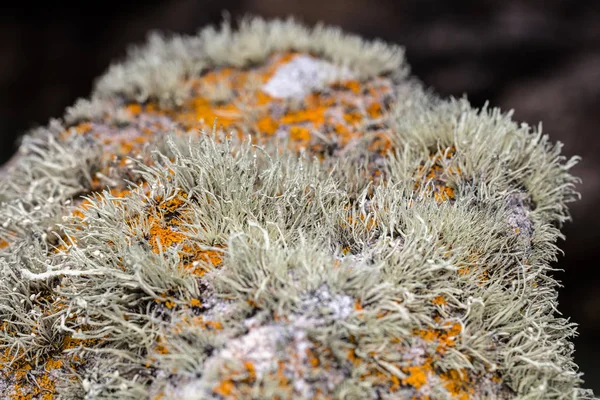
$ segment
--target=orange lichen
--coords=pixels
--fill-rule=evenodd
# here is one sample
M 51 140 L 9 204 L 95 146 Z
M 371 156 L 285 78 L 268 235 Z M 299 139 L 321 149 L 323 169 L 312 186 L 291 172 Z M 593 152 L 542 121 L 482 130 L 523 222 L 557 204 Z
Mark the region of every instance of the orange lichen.
M 309 348 L 307 348 L 305 352 L 306 352 L 306 355 L 311 366 L 315 368 L 319 366 L 320 362 L 319 363 L 319 358 L 315 356 L 314 352 Z
M 213 391 L 218 394 L 222 396 L 229 396 L 233 391 L 234 387 L 234 383 L 230 380 L 223 380 L 217 385 L 213 387 Z
M 361 362 L 360 358 L 358 358 L 356 353 L 356 349 L 352 348 L 353 349 L 348 350 L 348 358 L 352 363 L 356 365 L 360 363 Z
M 134 103 L 130 103 L 132 104 L 128 104 L 125 108 L 130 114 L 135 116 L 136 115 L 140 114 L 142 112 L 142 108 L 140 104 Z
M 356 300 L 355 304 L 354 305 L 355 310 L 358 311 L 363 311 L 363 307 L 361 305 L 359 300 Z
M 92 206 L 92 203 L 87 199 L 83 199 L 79 205 L 77 207 L 72 213 L 73 216 L 82 219 L 84 218 L 84 212 Z
M 257 124 L 257 128 L 259 132 L 269 135 L 273 135 L 277 130 L 278 126 L 279 128 L 279 123 L 274 120 L 271 116 L 267 115 L 264 116 L 258 120 Z
M 319 107 L 309 108 L 290 112 L 282 117 L 281 122 L 283 124 L 292 125 L 290 124 L 311 123 L 315 126 L 322 124 L 325 120 L 325 113 L 327 109 L 327 106 L 321 106 Z
M 176 303 L 170 300 L 168 300 L 165 302 L 165 306 L 170 309 L 174 308 L 176 305 Z
M 448 323 L 444 325 L 446 329 L 418 329 L 414 331 L 415 334 L 428 342 L 435 342 L 437 345 L 436 352 L 442 355 L 446 353 L 449 348 L 455 345 L 455 340 L 462 330 L 462 326 L 458 323 Z
M 297 141 L 306 142 L 310 141 L 310 131 L 307 127 L 293 126 L 290 129 L 290 139 Z
M 474 393 L 472 384 L 473 383 L 465 369 L 460 370 L 452 369 L 439 375 L 443 382 L 444 387 L 448 390 L 449 394 L 455 399 L 460 400 L 469 400 Z
M 377 102 L 372 102 L 367 108 L 367 112 L 370 117 L 374 119 L 381 117 L 383 113 L 383 110 L 381 104 Z
M 169 352 L 168 348 L 164 345 L 160 344 L 156 346 L 155 347 L 154 349 L 157 353 L 164 354 L 162 355 L 170 353 Z
M 434 162 L 427 171 L 424 165 L 419 166 L 417 180 L 415 183 L 415 189 L 419 188 L 426 183 L 429 183 L 425 190 L 425 194 L 432 194 L 437 203 L 441 203 L 455 199 L 455 192 L 453 187 L 448 184 L 447 179 L 447 175 L 453 175 L 460 174 L 460 169 L 452 167 L 446 168 L 444 163 L 451 159 L 455 152 L 454 146 L 445 149 L 444 152 L 439 152 L 429 158 Z
M 350 90 L 355 94 L 359 94 L 361 90 L 361 84 L 359 81 L 355 80 L 349 80 L 344 82 L 340 85 Z
M 194 299 L 191 300 L 190 303 L 192 307 L 202 307 L 202 302 L 199 300 L 194 298 Z
M 415 366 L 405 367 L 404 370 L 408 375 L 406 378 L 402 379 L 402 384 L 412 386 L 418 389 L 425 384 L 426 384 L 428 379 L 427 376 L 431 368 L 431 364 L 425 364 L 421 366 Z
M 447 302 L 444 297 L 440 295 L 441 296 L 436 296 L 432 301 L 433 304 L 441 306 L 447 305 Z
M 80 134 L 82 134 L 90 131 L 91 129 L 92 131 L 93 126 L 91 122 L 82 122 L 75 127 L 75 131 Z
M 450 326 L 450 328 L 447 332 L 448 336 L 454 337 L 459 335 L 462 331 L 462 327 L 460 323 L 457 322 L 450 325 L 446 325 L 446 326 Z
M 193 110 L 193 113 L 188 114 L 184 113 L 178 113 L 174 115 L 175 119 L 183 123 L 188 126 L 194 126 L 199 122 L 208 124 L 209 125 L 217 121 L 219 126 L 228 127 L 235 122 L 239 121 L 242 115 L 239 109 L 233 104 L 214 106 L 211 101 L 205 98 L 199 97 L 190 100 L 188 107 Z
M 360 213 L 356 216 L 349 215 L 343 220 L 341 224 L 343 228 L 348 229 L 355 228 L 353 229 L 359 228 L 363 228 L 367 230 L 371 230 L 378 226 L 378 224 L 375 220 L 371 214 Z
M 170 226 L 163 226 L 162 221 L 158 221 L 153 218 L 153 222 L 149 231 L 150 239 L 149 241 L 152 247 L 153 252 L 158 254 L 162 249 L 163 251 L 168 247 L 177 243 L 181 243 L 186 237 L 186 235 L 180 232 L 176 231 Z
M 392 150 L 392 142 L 388 133 L 386 132 L 379 132 L 375 134 L 371 143 L 368 147 L 369 151 L 376 152 L 381 155 L 386 155 L 386 153 Z
M 2 355 L 0 355 L 0 370 L 8 370 L 4 376 L 9 376 L 13 382 L 12 391 L 8 398 L 13 399 L 34 399 L 49 400 L 54 399 L 56 393 L 55 386 L 55 377 L 50 374 L 52 371 L 63 368 L 66 364 L 72 369 L 82 365 L 81 359 L 77 356 L 73 354 L 52 354 L 44 356 L 37 361 L 41 364 L 41 368 L 33 368 L 32 364 L 25 359 L 23 352 L 19 350 L 16 358 L 11 355 L 9 349 L 5 349 Z M 61 351 L 72 346 L 65 346 L 63 341 Z M 3 324 L 3 328 L 8 328 L 8 325 Z M 98 343 L 97 338 L 92 342 Z M 64 340 L 68 342 L 68 335 Z
M 63 366 L 63 362 L 64 361 L 51 359 L 52 360 L 48 360 L 46 364 L 46 370 L 51 369 L 49 370 L 57 369 L 61 368 Z
M 199 327 L 208 331 L 218 331 L 223 330 L 223 326 L 220 321 L 205 320 L 203 316 L 197 316 L 191 317 L 185 316 L 178 321 L 173 324 L 171 328 L 172 332 L 176 334 L 180 334 L 186 331 L 190 328 L 195 328 Z
M 247 371 L 249 376 L 248 375 L 248 379 L 252 381 L 256 379 L 256 374 L 254 364 L 248 361 L 245 361 L 243 364 Z

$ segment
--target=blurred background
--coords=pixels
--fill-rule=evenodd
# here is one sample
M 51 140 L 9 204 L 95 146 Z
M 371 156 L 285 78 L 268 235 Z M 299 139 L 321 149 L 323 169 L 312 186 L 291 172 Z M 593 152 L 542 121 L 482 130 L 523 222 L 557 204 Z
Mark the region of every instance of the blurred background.
M 293 0 L 147 1 L 142 4 L 106 0 L 102 2 L 80 2 L 68 5 L 57 2 L 43 2 L 39 5 L 9 9 L 2 5 L 0 21 L 0 165 L 16 150 L 14 142 L 18 135 L 35 126 L 46 124 L 49 118 L 62 116 L 65 107 L 72 105 L 77 98 L 89 96 L 95 78 L 104 72 L 111 62 L 124 56 L 128 44 L 143 43 L 149 29 L 191 34 L 206 25 L 219 23 L 224 9 L 235 19 L 247 13 L 269 17 L 296 16 L 299 20 L 311 24 L 321 21 L 370 38 L 379 38 L 404 45 L 413 74 L 444 96 L 462 96 L 464 92 L 476 107 L 487 101 L 506 110 L 515 108 L 515 118 L 536 125 L 540 120 L 553 141 L 562 141 L 566 156 L 580 155 L 584 160 L 572 171 L 584 180 L 578 188 L 583 199 L 571 205 L 573 220 L 564 229 L 567 240 L 558 244 L 565 252 L 554 266 L 566 271 L 555 273 L 564 286 L 559 292 L 560 312 L 579 325 L 579 335 L 575 340 L 575 360 L 585 374 L 586 387 L 600 393 L 600 268 L 600 213 L 595 208 L 600 200 L 600 1 L 573 0 L 453 0 Z

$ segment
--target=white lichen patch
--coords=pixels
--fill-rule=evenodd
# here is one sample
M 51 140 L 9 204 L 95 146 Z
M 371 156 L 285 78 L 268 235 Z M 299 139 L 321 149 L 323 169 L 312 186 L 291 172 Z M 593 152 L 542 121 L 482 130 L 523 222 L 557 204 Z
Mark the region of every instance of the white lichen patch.
M 352 313 L 355 301 L 353 298 L 347 295 L 338 294 L 332 295 L 327 285 L 322 285 L 314 291 L 302 295 L 296 307 L 297 310 L 289 315 L 289 319 L 291 324 L 296 327 L 314 327 L 335 321 L 345 320 Z
M 286 328 L 278 326 L 263 326 L 251 330 L 248 334 L 230 341 L 220 353 L 217 357 L 224 361 L 228 361 L 246 360 L 253 364 L 258 379 L 262 378 L 265 372 L 276 368 L 276 360 L 280 358 L 278 354 L 284 347 L 289 338 L 289 332 Z M 207 368 L 210 368 L 210 361 L 207 361 Z
M 329 82 L 347 80 L 357 78 L 348 69 L 339 67 L 329 62 L 305 55 L 298 55 L 282 66 L 278 68 L 274 75 L 262 86 L 262 90 L 271 96 L 277 98 L 302 98 L 312 91 L 321 87 Z

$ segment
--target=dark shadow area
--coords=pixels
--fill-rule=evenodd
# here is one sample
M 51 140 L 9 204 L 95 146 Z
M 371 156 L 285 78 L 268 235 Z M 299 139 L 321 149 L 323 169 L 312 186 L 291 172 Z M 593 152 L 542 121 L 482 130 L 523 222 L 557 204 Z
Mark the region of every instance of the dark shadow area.
M 15 150 L 15 139 L 33 126 L 46 124 L 50 118 L 62 116 L 65 107 L 90 94 L 94 80 L 103 73 L 112 61 L 124 56 L 128 45 L 143 42 L 151 29 L 191 34 L 207 24 L 218 24 L 225 9 L 235 17 L 248 13 L 270 17 L 293 15 L 307 23 L 326 22 L 370 38 L 377 37 L 404 45 L 413 74 L 442 95 L 462 96 L 465 92 L 474 105 L 481 106 L 486 101 L 505 110 L 515 109 L 515 118 L 535 126 L 541 121 L 553 141 L 562 141 L 566 156 L 580 155 L 584 160 L 572 171 L 584 180 L 579 189 L 583 199 L 571 206 L 574 222 L 567 224 L 564 231 L 568 240 L 558 243 L 565 253 L 554 266 L 566 271 L 555 274 L 565 287 L 560 290 L 560 311 L 579 325 L 575 359 L 585 373 L 586 386 L 600 393 L 600 343 L 600 270 L 595 266 L 600 257 L 600 215 L 595 209 L 600 197 L 600 96 L 600 2 L 559 0 L 506 1 L 378 0 L 244 0 L 200 1 L 182 0 L 178 1 L 146 1 L 143 6 L 132 2 L 109 1 L 66 6 L 48 3 L 30 8 L 4 9 L 0 17 L 0 129 L 2 140 L 0 163 L 6 161 Z

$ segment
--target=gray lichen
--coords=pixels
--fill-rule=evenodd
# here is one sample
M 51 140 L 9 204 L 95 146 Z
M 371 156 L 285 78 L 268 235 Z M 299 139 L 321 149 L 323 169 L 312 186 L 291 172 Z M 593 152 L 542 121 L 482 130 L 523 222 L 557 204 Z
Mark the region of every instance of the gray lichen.
M 165 38 L 157 34 L 101 77 L 90 100 L 79 100 L 60 120 L 25 136 L 18 158 L 0 177 L 0 389 L 7 398 L 112 399 L 338 398 L 429 399 L 592 399 L 573 360 L 575 324 L 557 315 L 557 283 L 551 274 L 562 224 L 569 219 L 567 204 L 577 198 L 570 170 L 578 158 L 566 159 L 542 131 L 513 121 L 510 115 L 488 106 L 475 110 L 466 99 L 442 99 L 426 91 L 408 73 L 401 46 L 370 42 L 329 27 L 308 28 L 290 20 L 269 22 L 255 18 L 243 20 L 235 31 L 227 21 L 218 29 L 208 27 L 195 36 Z M 304 73 L 316 73 L 324 80 L 301 79 L 284 83 Z M 235 87 L 231 70 L 244 74 L 242 87 Z M 188 126 L 189 115 L 197 119 L 218 118 Z M 217 126 L 219 119 L 226 121 L 228 132 Z

